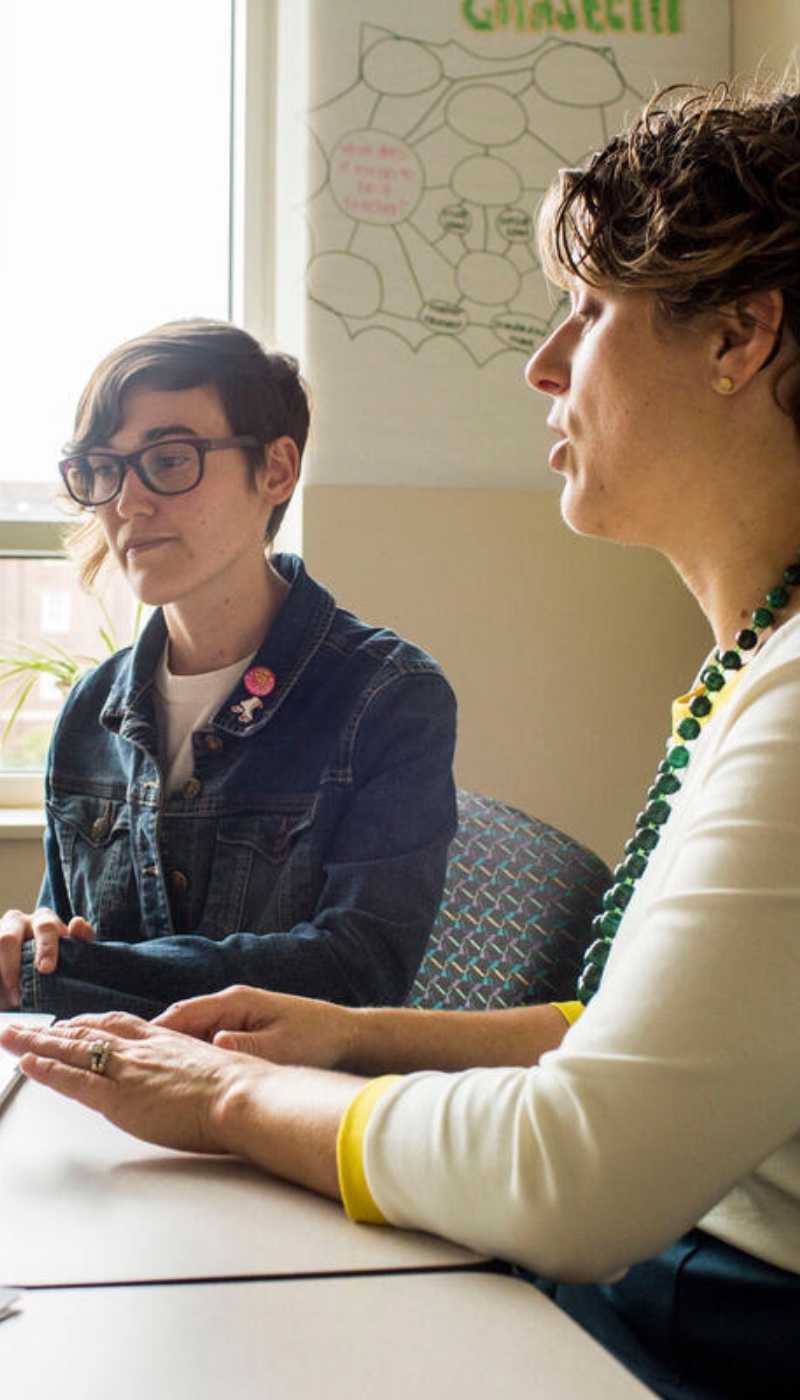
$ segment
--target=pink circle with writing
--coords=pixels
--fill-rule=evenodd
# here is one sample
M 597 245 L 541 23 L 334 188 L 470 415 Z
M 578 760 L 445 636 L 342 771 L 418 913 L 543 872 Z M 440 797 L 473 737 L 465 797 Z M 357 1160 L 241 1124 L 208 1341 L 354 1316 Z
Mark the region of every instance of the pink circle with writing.
M 339 208 L 353 219 L 367 224 L 392 225 L 407 219 L 418 203 L 423 190 L 424 173 L 417 155 L 402 139 L 393 134 L 371 129 L 350 132 L 342 137 L 332 152 L 330 167 L 331 192 Z

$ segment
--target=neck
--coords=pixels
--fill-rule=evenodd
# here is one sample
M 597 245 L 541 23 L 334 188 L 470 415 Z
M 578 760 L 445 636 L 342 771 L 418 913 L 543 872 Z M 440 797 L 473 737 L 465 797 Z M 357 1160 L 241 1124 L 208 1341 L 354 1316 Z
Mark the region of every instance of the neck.
M 753 384 L 746 394 L 724 403 L 725 412 L 694 424 L 695 440 L 687 459 L 689 470 L 674 485 L 671 503 L 661 522 L 661 538 L 648 541 L 662 549 L 700 605 L 711 626 L 718 647 L 727 648 L 771 587 L 779 583 L 786 565 L 796 560 L 800 541 L 800 447 L 794 422 L 788 413 L 776 410 L 773 385 L 766 380 Z M 789 608 L 797 610 L 800 604 L 793 594 Z
M 180 601 L 164 606 L 164 612 L 169 638 L 169 667 L 174 675 L 196 675 L 220 669 L 254 653 L 261 645 L 273 625 L 289 591 L 289 586 L 267 560 L 259 567 L 243 588 L 242 581 L 222 599 L 215 599 L 213 607 L 206 607 L 201 599 L 194 597 L 187 604 Z
M 731 647 L 739 630 L 746 627 L 754 609 L 762 604 L 766 593 L 781 582 L 786 566 L 797 561 L 800 544 L 800 510 L 796 510 L 786 526 L 768 533 L 759 531 L 755 522 L 750 522 L 748 527 L 724 541 L 713 541 L 713 531 L 709 531 L 706 549 L 695 559 L 671 557 L 673 565 L 697 600 L 710 624 L 717 647 L 722 651 Z M 781 611 L 781 622 L 800 610 L 800 596 L 793 592 L 786 608 Z

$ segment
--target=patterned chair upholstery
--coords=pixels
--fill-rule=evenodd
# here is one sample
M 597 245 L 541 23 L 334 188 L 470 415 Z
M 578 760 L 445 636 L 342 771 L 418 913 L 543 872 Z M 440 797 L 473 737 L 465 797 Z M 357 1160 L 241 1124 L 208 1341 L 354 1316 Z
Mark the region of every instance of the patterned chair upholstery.
M 485 1009 L 544 1001 L 573 999 L 583 953 L 591 938 L 590 925 L 612 876 L 602 859 L 562 832 L 499 801 L 462 790 L 458 794 L 459 826 L 451 845 L 442 904 L 408 1002 L 415 1007 Z

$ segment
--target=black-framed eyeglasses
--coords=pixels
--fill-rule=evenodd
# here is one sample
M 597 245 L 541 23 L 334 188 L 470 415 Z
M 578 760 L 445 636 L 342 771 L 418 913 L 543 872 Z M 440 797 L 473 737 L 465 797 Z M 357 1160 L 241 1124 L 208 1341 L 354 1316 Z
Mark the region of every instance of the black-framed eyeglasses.
M 69 495 L 79 504 L 86 507 L 95 507 L 109 503 L 120 493 L 127 470 L 133 470 L 144 485 L 155 494 L 166 496 L 185 494 L 196 488 L 203 478 L 206 454 L 211 451 L 260 446 L 259 440 L 252 436 L 235 436 L 214 440 L 184 437 L 167 438 L 157 441 L 134 453 L 122 454 L 105 448 L 92 448 L 59 461 L 59 469 Z

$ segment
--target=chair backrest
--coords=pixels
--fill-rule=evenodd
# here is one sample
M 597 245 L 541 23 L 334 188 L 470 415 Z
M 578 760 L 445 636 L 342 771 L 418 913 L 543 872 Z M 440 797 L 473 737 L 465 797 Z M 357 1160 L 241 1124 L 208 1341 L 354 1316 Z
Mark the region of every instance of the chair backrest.
M 597 855 L 557 829 L 495 799 L 460 790 L 458 794 L 459 825 L 451 845 L 442 904 L 407 1004 L 430 1008 L 484 1008 L 573 999 L 583 954 L 591 938 L 591 920 L 600 907 L 602 894 L 611 881 L 611 871 Z

